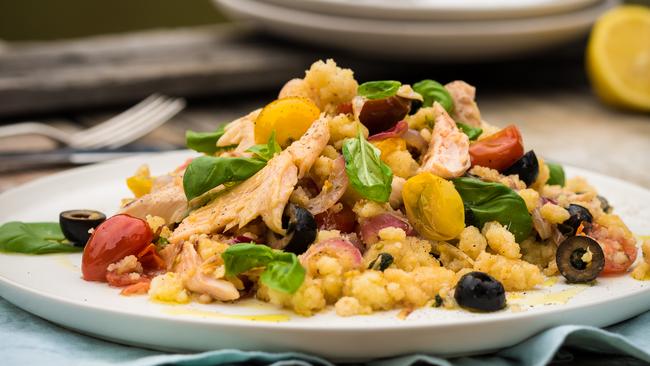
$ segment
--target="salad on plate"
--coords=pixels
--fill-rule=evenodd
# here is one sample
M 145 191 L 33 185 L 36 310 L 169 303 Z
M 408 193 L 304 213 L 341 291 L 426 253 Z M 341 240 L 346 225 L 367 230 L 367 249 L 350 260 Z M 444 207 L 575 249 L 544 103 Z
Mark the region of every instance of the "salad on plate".
M 331 305 L 341 317 L 394 309 L 409 311 L 426 306 L 482 312 L 498 311 L 507 307 L 506 292 L 536 290 L 549 278 L 561 277 L 567 283 L 597 284 L 599 276 L 623 275 L 630 272 L 639 252 L 636 238 L 606 200 L 582 177 L 565 178 L 562 166 L 546 161 L 526 144 L 516 124 L 500 128 L 483 120 L 475 98 L 475 88 L 462 80 L 442 84 L 428 78 L 410 85 L 393 80 L 356 82 L 353 72 L 330 60 L 315 62 L 303 77 L 287 81 L 275 101 L 210 132 L 186 131 L 187 147 L 200 153 L 162 176 L 152 176 L 146 164 L 125 180 L 134 197 L 124 198 L 119 213 L 111 217 L 92 210 L 72 210 L 61 213 L 59 224 L 10 222 L 0 227 L 0 250 L 39 254 L 83 248 L 82 278 L 122 288 L 121 295 L 145 295 L 157 302 L 184 303 L 234 302 L 253 297 L 310 317 Z M 650 264 L 641 259 L 631 275 L 638 279 L 650 278 Z M 650 259 L 650 240 L 640 245 Z

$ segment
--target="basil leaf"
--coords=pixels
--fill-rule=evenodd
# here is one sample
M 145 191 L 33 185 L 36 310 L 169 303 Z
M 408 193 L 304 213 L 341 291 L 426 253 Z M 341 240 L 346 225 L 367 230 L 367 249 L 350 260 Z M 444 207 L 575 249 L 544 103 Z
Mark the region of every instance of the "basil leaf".
M 265 166 L 266 162 L 256 158 L 219 157 L 202 156 L 193 160 L 187 168 L 183 177 L 183 189 L 189 202 L 193 199 L 226 182 L 241 181 L 250 177 L 260 170 Z
M 234 276 L 255 268 L 266 267 L 260 277 L 260 281 L 265 285 L 276 290 L 289 293 L 294 293 L 302 285 L 306 273 L 295 254 L 272 249 L 264 245 L 252 244 L 238 244 L 230 246 L 227 250 L 222 253 L 222 259 L 224 260 L 227 276 Z
M 300 287 L 304 281 L 306 271 L 305 270 L 300 263 L 296 255 L 292 253 L 282 252 L 278 256 L 277 254 L 276 260 L 269 263 L 260 277 L 260 281 L 269 288 L 288 293 L 295 293 Z
M 472 211 L 472 224 L 480 228 L 487 222 L 492 221 L 496 221 L 506 226 L 509 231 L 513 233 L 517 242 L 521 242 L 529 236 L 532 228 L 532 219 L 522 198 L 514 191 L 501 183 L 485 182 L 475 178 L 465 177 L 460 177 L 452 180 L 463 201 L 466 208 Z
M 463 123 L 457 122 L 456 124 L 459 129 L 468 136 L 469 140 L 473 141 L 474 140 L 475 140 L 481 135 L 483 131 L 482 129 L 477 127 L 473 127 Z
M 195 159 L 189 164 L 183 177 L 183 185 L 186 196 L 189 202 L 221 184 L 227 185 L 247 179 L 263 168 L 269 160 L 282 150 L 275 138 L 275 131 L 270 136 L 268 143 L 253 146 L 246 151 L 254 153 L 257 157 L 251 158 L 219 157 L 203 156 Z M 196 207 L 196 202 L 192 202 L 191 206 Z M 202 204 L 207 202 L 201 200 Z
M 442 84 L 430 79 L 426 79 L 416 83 L 413 86 L 413 90 L 423 96 L 423 104 L 426 108 L 432 106 L 434 102 L 440 103 L 447 112 L 451 113 L 454 108 L 453 100 L 450 94 Z
M 275 131 L 273 131 L 267 143 L 268 144 L 263 144 L 255 145 L 246 150 L 246 151 L 254 153 L 256 156 L 265 161 L 268 161 L 274 157 L 278 153 L 282 151 L 281 147 L 277 142 L 275 136 Z
M 554 163 L 546 163 L 549 169 L 550 174 L 549 178 L 546 183 L 548 185 L 559 185 L 563 187 L 565 186 L 565 174 L 562 165 Z
M 231 148 L 231 146 L 223 147 L 218 147 L 217 144 L 218 140 L 225 134 L 225 124 L 217 130 L 213 132 L 197 132 L 190 130 L 186 131 L 186 146 L 191 149 L 200 152 L 208 154 L 213 154 L 217 152 Z
M 382 81 L 373 81 L 364 83 L 358 86 L 357 95 L 365 97 L 369 99 L 379 99 L 386 98 L 392 96 L 396 94 L 401 85 L 400 81 L 387 80 Z
M 390 168 L 380 160 L 380 151 L 371 144 L 366 141 L 359 130 L 358 138 L 347 139 L 344 143 L 342 150 L 344 156 L 345 162 L 346 173 L 352 186 L 362 197 L 379 202 L 387 202 L 391 192 L 391 186 L 393 174 Z
M 42 254 L 64 252 L 77 252 L 82 250 L 82 248 L 71 245 L 66 239 L 63 234 L 58 223 L 52 222 L 39 222 L 35 223 L 13 222 L 8 222 L 0 227 L 0 251 L 30 254 Z
M 236 244 L 229 247 L 222 254 L 222 258 L 224 261 L 227 276 L 234 276 L 252 269 L 260 267 L 264 267 L 275 259 L 275 252 L 269 247 L 262 245 L 250 244 Z

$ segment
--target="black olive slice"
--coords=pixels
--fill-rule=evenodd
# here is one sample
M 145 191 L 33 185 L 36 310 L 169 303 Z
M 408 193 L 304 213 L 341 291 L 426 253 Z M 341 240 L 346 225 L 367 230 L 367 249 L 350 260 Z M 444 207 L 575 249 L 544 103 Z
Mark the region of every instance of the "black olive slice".
M 581 223 L 586 222 L 592 224 L 593 218 L 589 210 L 582 206 L 574 204 L 570 204 L 567 209 L 571 217 L 562 223 L 557 225 L 559 231 L 566 236 L 570 236 L 575 235 L 577 230 Z
M 574 283 L 582 283 L 592 281 L 600 274 L 604 267 L 605 263 L 605 259 L 603 251 L 599 244 L 592 238 L 585 236 L 573 236 L 564 240 L 558 247 L 556 253 L 556 260 L 557 266 L 561 274 L 566 278 L 567 282 Z M 588 260 L 584 257 L 586 253 L 590 253 Z
M 469 206 L 465 205 L 464 208 L 465 220 L 465 224 L 466 226 L 470 226 L 475 224 L 475 217 L 473 212 Z
M 370 136 L 390 129 L 407 115 L 411 106 L 411 101 L 401 97 L 395 96 L 391 96 L 386 98 L 366 100 L 361 109 L 359 116 L 359 120 L 369 129 Z
M 90 237 L 89 229 L 93 229 L 106 220 L 106 216 L 102 213 L 98 211 L 81 209 L 83 210 L 69 210 L 61 212 L 59 218 L 59 224 L 64 235 L 68 240 L 76 245 L 85 246 L 85 245 Z
M 375 259 L 369 264 L 368 269 L 383 271 L 389 267 L 393 263 L 394 259 L 392 255 L 388 253 L 380 253 L 377 257 L 376 259 Z
M 435 301 L 433 305 L 435 307 L 439 307 L 443 305 L 443 301 L 442 297 L 438 294 L 437 293 L 433 301 Z
M 597 195 L 598 200 L 600 201 L 600 205 L 602 209 L 605 213 L 611 213 L 612 209 L 613 209 L 606 198 L 600 195 Z
M 283 228 L 286 228 L 287 234 L 280 242 L 286 242 L 285 251 L 300 254 L 305 252 L 309 246 L 316 239 L 317 231 L 317 224 L 313 215 L 306 209 L 289 202 L 283 216 Z
M 419 100 L 415 99 L 414 99 L 412 100 L 411 101 L 411 105 L 410 110 L 408 114 L 411 115 L 415 114 L 423 105 L 423 102 Z
M 505 290 L 502 284 L 497 280 L 491 276 L 483 272 L 474 271 L 463 275 L 458 282 L 454 293 L 454 297 L 456 301 L 460 306 L 469 310 L 489 312 L 502 309 L 506 306 Z
M 504 175 L 512 175 L 514 174 L 519 176 L 520 180 L 524 182 L 528 187 L 535 182 L 538 176 L 539 172 L 539 163 L 537 158 L 533 150 L 530 150 L 514 163 L 503 172 Z

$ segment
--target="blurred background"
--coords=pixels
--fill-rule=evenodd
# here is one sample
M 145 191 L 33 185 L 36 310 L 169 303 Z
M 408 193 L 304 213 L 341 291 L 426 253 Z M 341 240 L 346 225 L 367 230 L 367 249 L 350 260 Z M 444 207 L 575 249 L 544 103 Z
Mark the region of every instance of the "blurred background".
M 67 0 L 49 2 L 34 0 L 22 0 L 20 1 L 0 1 L 0 39 L 7 41 L 21 41 L 50 40 L 76 38 L 102 34 L 120 33 L 155 28 L 181 27 L 212 24 L 225 21 L 225 17 L 216 9 L 209 0 L 124 0 L 102 1 Z
M 477 87 L 477 100 L 484 119 L 498 125 L 520 124 L 527 142 L 548 159 L 617 175 L 650 188 L 650 116 L 650 97 L 621 95 L 606 82 L 626 68 L 635 68 L 622 77 L 634 85 L 623 89 L 650 93 L 650 47 L 650 33 L 623 15 L 601 26 L 603 35 L 595 39 L 598 18 L 632 4 L 647 11 L 650 0 L 620 2 L 615 0 L 462 0 L 353 1 L 349 0 L 122 0 L 104 1 L 66 0 L 55 1 L 0 1 L 0 129 L 26 120 L 73 132 L 97 125 L 157 92 L 171 98 L 157 101 L 169 108 L 147 127 L 143 121 L 141 136 L 121 146 L 91 146 L 92 150 L 132 153 L 183 148 L 185 129 L 206 131 L 273 100 L 285 81 L 300 76 L 317 59 L 334 58 L 340 66 L 353 68 L 357 80 L 398 79 L 408 84 L 428 77 L 444 83 L 460 78 Z M 52 139 L 32 134 L 0 139 L 0 190 L 79 163 L 68 155 L 89 147 L 58 143 Z M 178 102 L 181 97 L 186 104 L 181 112 L 165 103 Z M 618 69 L 593 61 L 611 57 Z M 614 140 L 625 142 L 614 149 L 602 149 Z M 0 137 L 15 131 L 0 130 Z M 53 158 L 43 159 L 42 152 Z
M 226 17 L 208 0 L 120 0 L 106 1 L 62 0 L 54 2 L 45 2 L 37 0 L 23 0 L 19 1 L 0 1 L 0 39 L 7 41 L 20 41 L 51 40 L 82 37 L 103 34 L 117 33 L 156 28 L 182 27 L 213 24 L 227 21 Z M 625 1 L 624 3 L 650 5 L 650 0 Z

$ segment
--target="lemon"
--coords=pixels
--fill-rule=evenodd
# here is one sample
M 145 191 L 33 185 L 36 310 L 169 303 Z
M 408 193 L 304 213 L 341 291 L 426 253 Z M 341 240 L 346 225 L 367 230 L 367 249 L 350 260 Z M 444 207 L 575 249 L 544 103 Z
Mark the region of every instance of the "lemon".
M 590 36 L 587 49 L 587 71 L 593 87 L 597 95 L 605 102 L 612 105 L 646 111 L 650 111 L 650 9 L 642 6 L 629 5 L 616 8 L 601 16 L 595 24 Z
M 255 122 L 255 126 L 254 130 L 256 144 L 266 143 L 274 131 L 277 142 L 283 147 L 287 146 L 292 142 L 300 138 L 320 115 L 320 110 L 311 100 L 301 97 L 288 97 L 276 100 L 264 107 Z

